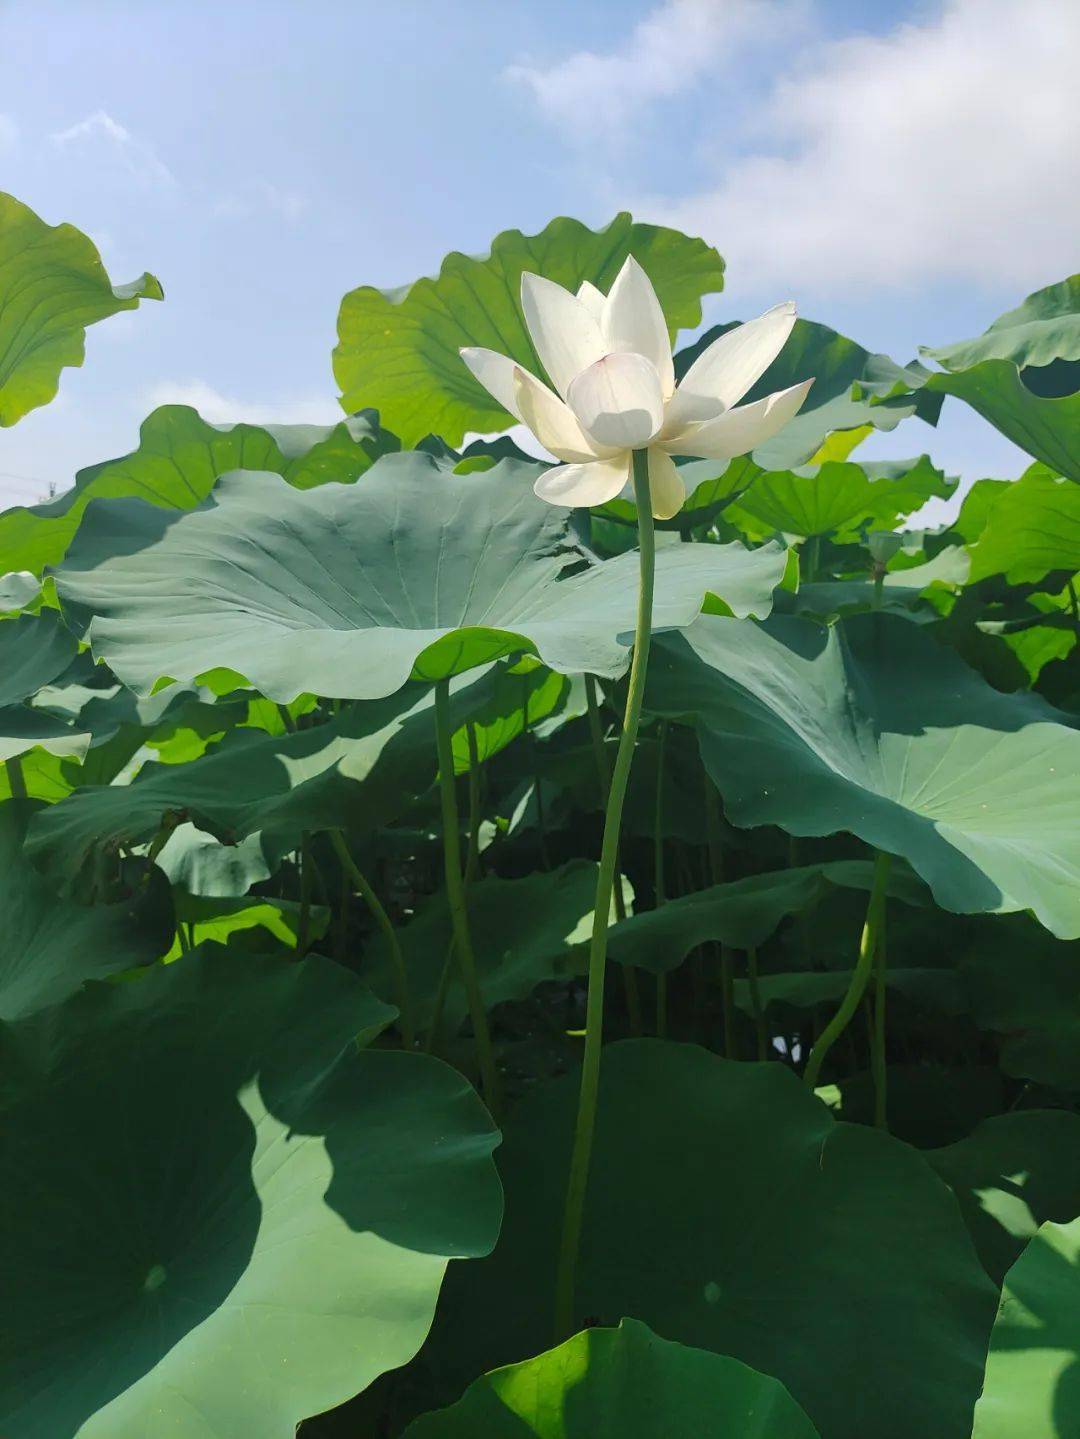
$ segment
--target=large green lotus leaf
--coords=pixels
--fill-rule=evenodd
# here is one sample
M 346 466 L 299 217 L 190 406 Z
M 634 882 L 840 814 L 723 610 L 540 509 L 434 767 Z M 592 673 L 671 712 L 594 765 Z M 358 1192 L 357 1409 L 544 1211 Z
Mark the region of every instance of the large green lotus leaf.
M 903 368 L 886 356 L 871 354 L 853 341 L 822 324 L 799 319 L 782 352 L 747 395 L 749 402 L 813 377 L 814 383 L 799 413 L 779 434 L 754 450 L 753 459 L 766 471 L 788 470 L 810 462 L 827 436 L 836 431 L 862 430 L 867 424 L 885 432 L 893 429 L 904 419 L 914 414 L 936 424 L 941 399 L 918 388 L 926 372 L 919 366 Z M 676 357 L 676 371 L 680 378 L 705 348 L 734 325 L 725 324 L 712 328 Z
M 1014 443 L 1057 473 L 1080 483 L 1080 445 L 1076 442 L 1080 429 L 1080 391 L 1047 397 L 1034 392 L 1028 385 L 1015 364 L 1007 360 L 991 359 L 957 373 L 935 373 L 925 382 L 924 391 L 961 398 Z
M 258 833 L 262 858 L 271 865 L 307 831 L 338 827 L 365 834 L 394 818 L 434 782 L 437 767 L 434 723 L 430 692 L 411 689 L 382 702 L 356 706 L 325 724 L 283 735 L 269 735 L 254 729 L 234 729 L 206 756 L 182 765 L 145 764 L 130 785 L 84 786 L 36 817 L 27 839 L 27 851 L 57 878 L 71 878 L 92 870 L 98 853 L 152 841 L 165 826 L 189 820 L 229 844 Z
M 26 827 L 35 806 L 28 801 L 8 801 L 0 805 L 0 911 L 3 915 L 3 937 L 0 941 L 0 1020 L 10 1021 L 62 1000 L 87 981 L 157 960 L 169 948 L 175 924 L 165 882 L 135 889 L 120 903 L 90 907 L 64 901 L 23 856 L 22 849 Z
M 937 348 L 924 348 L 921 352 L 951 371 L 962 371 L 988 359 L 1012 360 L 1018 367 L 1044 369 L 1059 361 L 1080 361 L 1080 273 L 1029 295 L 1018 307 L 995 320 L 980 337 Z
M 83 364 L 86 327 L 121 311 L 136 308 L 141 299 L 163 299 L 159 280 L 147 273 L 130 284 L 112 286 L 95 245 L 87 236 L 69 224 L 50 226 L 13 196 L 0 192 L 0 427 L 11 426 L 31 410 L 49 402 L 57 392 L 62 368 Z
M 629 1040 L 605 1048 L 595 1143 L 580 1255 L 575 1318 L 610 1324 L 631 1313 L 670 1339 L 727 1354 L 781 1380 L 828 1439 L 906 1439 L 920 1431 L 940 1439 L 967 1439 L 996 1293 L 979 1264 L 951 1194 L 918 1154 L 883 1132 L 841 1123 L 781 1064 L 731 1063 L 692 1045 Z M 579 1079 L 572 1075 L 534 1090 L 507 1121 L 500 1169 L 507 1192 L 506 1224 L 494 1257 L 451 1283 L 430 1352 L 443 1380 L 527 1357 L 550 1335 L 553 1278 Z
M 944 1148 L 927 1151 L 926 1159 L 954 1191 L 985 1269 L 997 1285 L 1044 1221 L 1067 1222 L 1080 1212 L 1080 1116 L 1061 1110 L 1029 1110 L 997 1115 L 983 1121 L 969 1135 Z
M 502 1196 L 490 1154 L 498 1136 L 474 1092 L 459 1075 L 427 1056 L 361 1049 L 394 1015 L 342 968 L 318 957 L 298 963 L 209 947 L 125 985 L 97 985 L 4 1033 L 3 1186 L 0 1208 L 6 1305 L 19 1322 L 10 1330 L 0 1375 L 5 1421 L 23 1439 L 145 1439 L 150 1434 L 291 1439 L 300 1420 L 355 1395 L 383 1371 L 411 1359 L 427 1333 L 448 1258 L 485 1254 L 498 1232 Z
M 99 501 L 90 508 L 64 563 L 54 572 L 66 617 L 88 631 L 95 655 L 103 656 L 123 682 L 145 694 L 163 674 L 184 681 L 218 666 L 236 670 L 273 700 L 288 701 L 303 691 L 336 698 L 378 698 L 395 692 L 411 675 L 433 681 L 520 651 L 534 652 L 552 669 L 616 677 L 628 667 L 636 605 L 638 559 L 634 553 L 588 567 L 569 539 L 568 511 L 550 507 L 531 493 L 536 467 L 504 461 L 487 471 L 456 476 L 428 455 L 412 452 L 384 457 L 357 486 L 328 486 L 301 493 L 273 475 L 238 471 L 220 479 L 212 497 L 196 510 L 181 515 L 131 500 Z M 654 622 L 657 629 L 687 625 L 700 611 L 707 591 L 719 596 L 735 614 L 767 613 L 784 568 L 785 552 L 775 544 L 751 551 L 737 545 L 668 546 L 658 554 Z
M 521 273 L 529 270 L 575 290 L 586 279 L 606 292 L 631 252 L 652 280 L 672 332 L 701 323 L 701 295 L 723 289 L 724 262 L 713 248 L 670 229 L 637 223 L 624 211 L 601 231 L 592 231 L 574 219 L 557 218 L 535 237 L 511 229 L 497 236 L 487 256 L 474 258 L 455 252 L 446 257 L 438 275 L 389 292 L 365 285 L 343 297 L 338 320 L 339 341 L 333 359 L 343 407 L 350 412 L 364 405 L 376 406 L 391 429 L 408 445 L 433 432 L 455 446 L 467 432 L 489 433 L 516 423 L 478 383 L 460 359 L 460 346 L 484 346 L 511 357 L 538 377 L 544 373 L 523 321 L 519 298 Z
M 663 1340 L 637 1320 L 624 1319 L 617 1328 L 590 1328 L 537 1358 L 492 1372 L 474 1382 L 460 1401 L 444 1411 L 423 1416 L 407 1428 L 405 1439 L 602 1439 L 672 1439 L 672 1435 L 698 1439 L 817 1439 L 817 1431 L 780 1383 L 729 1357 Z
M 28 507 L 18 506 L 0 513 L 0 568 L 24 569 L 36 575 L 62 559 L 91 499 L 136 497 L 167 509 L 188 510 L 204 500 L 220 476 L 235 469 L 273 471 L 301 490 L 330 481 L 351 482 L 381 454 L 398 449 L 397 439 L 381 430 L 372 414 L 354 415 L 334 426 L 212 426 L 188 406 L 170 405 L 156 409 L 142 422 L 138 448 L 127 455 L 80 470 L 73 487 L 53 501 Z
M 1003 1037 L 999 1061 L 1005 1073 L 1069 1091 L 1080 1091 L 1080 946 L 1060 943 L 1020 918 L 1008 918 L 982 930 L 960 964 L 974 1020 L 981 1028 L 999 1033 Z M 1017 965 L 1017 955 L 1023 955 L 1023 965 Z
M 1080 1430 L 1080 1365 L 1077 1336 L 1080 1331 L 1080 1218 L 1067 1224 L 1045 1223 L 1007 1274 L 991 1336 L 983 1392 L 976 1406 L 972 1439 L 1072 1439 Z
M 972 549 L 971 581 L 998 573 L 1004 573 L 1010 585 L 1040 580 L 1051 570 L 1062 569 L 1072 571 L 1080 570 L 1080 487 L 1038 464 L 1031 466 L 1020 479 L 1007 486 L 991 505 L 984 528 Z
M 469 916 L 480 986 L 486 1006 L 527 998 L 543 980 L 565 979 L 583 970 L 581 947 L 591 932 L 598 868 L 592 861 L 576 860 L 553 871 L 535 873 L 519 879 L 486 878 L 470 884 L 468 895 Z M 423 1029 L 431 1023 L 451 939 L 451 922 L 444 890 L 428 899 L 398 936 L 405 957 L 418 1025 Z M 394 968 L 384 940 L 372 941 L 363 969 L 364 980 L 378 993 L 392 999 L 398 992 Z M 447 1032 L 455 1033 L 469 1010 L 456 967 L 446 996 L 442 1025 Z
M 932 497 L 947 498 L 956 486 L 924 456 L 909 461 L 893 462 L 886 466 L 861 466 L 854 462 L 829 462 L 799 470 L 772 471 L 762 474 L 736 502 L 725 510 L 725 519 L 757 538 L 778 532 L 804 538 L 840 532 L 847 536 L 863 522 L 878 528 L 892 528 L 901 517 L 920 507 Z
M 686 633 L 659 640 L 650 667 L 647 702 L 654 713 L 696 717 L 703 761 L 725 799 L 727 819 L 740 826 L 776 824 L 799 836 L 850 831 L 875 848 L 902 855 L 930 886 L 940 906 L 962 913 L 1032 909 L 1046 927 L 1062 938 L 1080 937 L 1080 733 L 1056 721 L 1059 713 L 1034 694 L 1000 694 L 919 628 L 889 614 L 856 615 L 829 630 L 786 615 L 759 626 L 706 615 Z

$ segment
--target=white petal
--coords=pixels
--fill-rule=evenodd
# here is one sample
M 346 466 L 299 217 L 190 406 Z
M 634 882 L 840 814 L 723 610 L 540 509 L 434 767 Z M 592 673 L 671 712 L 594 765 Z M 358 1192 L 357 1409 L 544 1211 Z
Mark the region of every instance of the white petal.
M 736 327 L 719 338 L 703 352 L 687 371 L 669 405 L 665 429 L 670 436 L 676 434 L 679 426 L 702 419 L 699 408 L 703 401 L 719 402 L 724 410 L 737 404 L 762 375 L 783 348 L 795 323 L 796 312 L 794 303 L 789 301 L 775 307 L 756 319 Z
M 656 519 L 670 519 L 680 510 L 686 498 L 685 486 L 673 461 L 667 453 L 660 449 L 653 447 L 648 450 L 648 464 L 649 484 L 652 512 Z
M 587 304 L 554 282 L 531 273 L 522 273 L 521 296 L 524 318 L 537 353 L 555 388 L 565 397 L 571 380 L 606 353 L 607 347 L 597 322 Z
M 812 383 L 812 379 L 774 393 L 757 402 L 726 411 L 717 418 L 700 425 L 691 427 L 674 439 L 660 440 L 661 447 L 671 454 L 711 459 L 728 459 L 749 452 L 776 434 L 798 412 Z
M 589 507 L 605 503 L 618 495 L 628 481 L 631 462 L 629 451 L 612 458 L 581 464 L 570 464 L 550 469 L 535 482 L 534 491 L 538 497 L 552 504 L 574 507 Z
M 608 455 L 610 451 L 594 443 L 584 431 L 570 408 L 550 390 L 519 366 L 513 366 L 515 413 L 521 418 L 544 448 L 563 462 L 585 462 Z
M 653 364 L 642 355 L 628 353 L 612 353 L 595 362 L 572 382 L 567 395 L 569 405 L 588 434 L 601 445 L 623 448 L 637 448 L 645 445 L 658 431 L 663 421 L 664 406 L 660 379 Z
M 521 368 L 510 358 L 486 348 L 478 347 L 462 347 L 459 352 L 463 361 L 478 381 L 500 405 L 519 420 L 523 418 L 516 401 L 514 373 Z
M 633 256 L 628 256 L 610 290 L 601 319 L 601 327 L 609 350 L 640 354 L 652 362 L 659 375 L 664 398 L 671 396 L 675 388 L 674 372 L 670 341 L 665 317 L 649 277 Z
M 577 297 L 588 309 L 599 325 L 607 302 L 606 297 L 595 285 L 588 281 L 584 281 L 578 288 Z

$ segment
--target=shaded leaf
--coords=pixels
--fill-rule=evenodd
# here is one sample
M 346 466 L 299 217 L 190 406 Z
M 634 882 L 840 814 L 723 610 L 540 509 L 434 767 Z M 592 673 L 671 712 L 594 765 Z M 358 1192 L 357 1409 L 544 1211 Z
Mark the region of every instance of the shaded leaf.
M 393 1016 L 344 969 L 318 957 L 297 964 L 213 949 L 152 969 L 137 983 L 95 987 L 4 1034 L 3 1188 L 0 1209 L 6 1299 L 20 1321 L 5 1352 L 0 1384 L 7 1423 L 24 1439 L 136 1439 L 165 1432 L 292 1439 L 299 1420 L 351 1397 L 380 1373 L 411 1359 L 427 1333 L 448 1258 L 488 1252 L 498 1230 L 501 1200 L 491 1154 L 497 1135 L 471 1087 L 440 1062 L 415 1054 L 358 1050 Z
M 783 1065 L 726 1062 L 694 1046 L 630 1040 L 606 1047 L 578 1274 L 576 1313 L 606 1323 L 631 1313 L 671 1339 L 731 1356 L 781 1380 L 829 1439 L 908 1439 L 916 1431 L 944 1439 L 968 1439 L 996 1294 L 976 1258 L 951 1195 L 918 1154 L 882 1132 L 837 1122 Z M 429 1352 L 446 1380 L 532 1354 L 550 1331 L 552 1285 L 578 1082 L 575 1075 L 537 1088 L 508 1120 L 500 1168 L 507 1190 L 507 1214 L 500 1243 L 492 1259 L 452 1279 Z

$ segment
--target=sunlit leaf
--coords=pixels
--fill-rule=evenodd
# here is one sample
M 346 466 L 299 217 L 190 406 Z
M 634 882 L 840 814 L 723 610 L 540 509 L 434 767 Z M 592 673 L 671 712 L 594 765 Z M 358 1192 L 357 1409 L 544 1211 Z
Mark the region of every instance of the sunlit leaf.
M 457 476 L 425 454 L 385 456 L 357 486 L 326 486 L 303 494 L 270 473 L 235 472 L 223 478 L 206 504 L 183 515 L 131 500 L 100 501 L 91 508 L 56 578 L 65 614 L 125 683 L 145 694 L 163 674 L 182 681 L 219 666 L 238 671 L 270 698 L 286 702 L 305 691 L 338 698 L 377 698 L 393 693 L 412 676 L 431 681 L 510 655 L 535 652 L 550 669 L 615 677 L 627 669 L 635 617 L 638 561 L 634 554 L 592 565 L 572 546 L 567 511 L 548 506 L 531 492 L 537 468 L 506 461 L 485 472 Z M 776 544 L 751 551 L 737 545 L 666 547 L 658 556 L 654 622 L 657 630 L 689 624 L 709 593 L 716 594 L 737 614 L 766 614 L 783 571 L 784 551 Z
M 724 262 L 712 247 L 666 228 L 634 223 L 628 213 L 621 213 L 602 231 L 592 231 L 575 220 L 559 217 L 534 237 L 511 229 L 495 237 L 489 255 L 475 258 L 452 252 L 443 262 L 439 275 L 390 291 L 364 286 L 347 294 L 341 303 L 334 368 L 345 410 L 376 406 L 387 424 L 408 446 L 432 432 L 456 446 L 467 432 L 489 433 L 516 423 L 477 382 L 458 356 L 461 346 L 483 346 L 512 357 L 539 378 L 544 374 L 523 321 L 519 297 L 521 273 L 529 270 L 575 290 L 586 279 L 606 291 L 631 252 L 652 280 L 672 331 L 697 325 L 701 318 L 701 295 L 723 289 Z
M 86 327 L 121 311 L 135 309 L 141 299 L 163 299 L 159 280 L 147 273 L 132 283 L 115 286 L 109 280 L 96 247 L 87 236 L 69 224 L 50 226 L 13 196 L 0 192 L 0 427 L 11 426 L 31 410 L 49 402 L 57 393 L 62 368 L 83 364 Z
M 405 1439 L 551 1439 L 670 1439 L 674 1434 L 711 1439 L 817 1439 L 817 1431 L 780 1383 L 732 1359 L 661 1339 L 637 1320 L 624 1319 L 617 1329 L 590 1328 L 541 1356 L 482 1376 L 453 1407 L 420 1418 L 407 1429 Z

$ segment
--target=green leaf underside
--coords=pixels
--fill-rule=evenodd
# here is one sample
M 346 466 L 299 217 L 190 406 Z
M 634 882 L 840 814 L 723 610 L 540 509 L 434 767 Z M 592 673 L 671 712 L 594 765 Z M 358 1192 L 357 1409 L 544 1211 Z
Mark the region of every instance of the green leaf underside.
M 449 1409 L 419 1418 L 406 1430 L 406 1439 L 601 1439 L 670 1439 L 674 1435 L 713 1439 L 817 1439 L 817 1431 L 780 1383 L 730 1358 L 661 1339 L 637 1320 L 624 1319 L 616 1329 L 591 1328 L 537 1358 L 484 1375 Z
M 141 298 L 163 299 L 160 283 L 147 273 L 131 284 L 113 287 L 105 271 L 96 247 L 88 237 L 70 225 L 49 226 L 13 196 L 0 192 L 0 427 L 11 426 L 31 410 L 49 402 L 57 392 L 62 368 L 83 364 L 86 327 L 121 311 L 136 308 Z
M 567 511 L 550 507 L 531 493 L 537 468 L 506 460 L 483 472 L 455 476 L 422 452 L 385 456 L 357 486 L 326 486 L 303 494 L 269 473 L 235 472 L 220 479 L 212 497 L 198 509 L 181 515 L 127 499 L 93 504 L 55 580 L 65 615 L 74 626 L 88 628 L 92 646 L 124 682 L 145 694 L 163 674 L 182 681 L 219 666 L 240 672 L 270 698 L 286 702 L 304 691 L 339 698 L 375 698 L 393 693 L 411 676 L 433 681 L 522 650 L 535 653 L 553 670 L 616 677 L 628 666 L 636 606 L 638 556 L 627 555 L 565 575 L 569 563 L 582 564 L 581 552 L 570 548 Z M 720 596 L 735 614 L 766 614 L 785 562 L 781 546 L 670 546 L 658 556 L 654 625 L 659 630 L 688 624 L 699 612 L 707 592 Z
M 1049 398 L 1038 395 L 1026 386 L 1015 364 L 1006 360 L 987 360 L 967 370 L 957 373 L 934 374 L 926 381 L 925 390 L 962 399 L 1015 444 L 1059 474 L 1080 483 L 1080 449 L 1075 441 L 1080 429 L 1080 392 Z
M 759 626 L 705 616 L 681 637 L 661 638 L 653 655 L 646 703 L 655 713 L 696 717 L 703 761 L 725 798 L 727 818 L 741 826 L 777 824 L 795 835 L 816 835 L 850 831 L 874 847 L 903 856 L 930 886 L 940 906 L 959 912 L 1033 910 L 1041 923 L 1061 938 L 1080 937 L 1080 733 L 1057 721 L 1057 712 L 1033 694 L 1002 695 L 916 627 L 890 614 L 857 615 L 826 631 L 807 621 L 779 616 Z
M 757 537 L 765 537 L 777 531 L 802 538 L 839 532 L 849 536 L 861 525 L 891 529 L 902 516 L 919 508 L 931 498 L 947 498 L 955 487 L 925 456 L 888 466 L 888 472 L 878 475 L 854 462 L 825 462 L 811 472 L 774 471 L 760 475 L 749 488 L 725 513 L 725 519 Z
M 925 370 L 901 368 L 885 356 L 871 354 L 855 342 L 816 322 L 798 320 L 783 350 L 739 404 L 751 402 L 812 377 L 814 382 L 798 415 L 777 435 L 753 451 L 753 459 L 765 470 L 788 470 L 809 462 L 828 435 L 838 431 L 859 429 L 869 424 L 882 431 L 891 431 L 904 419 L 916 413 L 933 425 L 940 409 L 940 399 L 917 389 Z M 676 356 L 676 372 L 681 377 L 701 351 L 733 326 L 729 323 L 709 329 L 699 340 Z
M 1019 479 L 1002 490 L 990 506 L 985 524 L 972 550 L 971 580 L 975 581 L 1002 572 L 1011 585 L 1041 580 L 1051 570 L 1080 571 L 1080 487 L 1038 465 L 1031 466 Z
M 235 469 L 275 472 L 297 488 L 306 489 L 331 481 L 351 483 L 381 454 L 397 450 L 398 440 L 380 429 L 372 415 L 356 415 L 333 426 L 217 426 L 206 422 L 191 407 L 171 405 L 156 409 L 141 423 L 139 448 L 125 456 L 88 467 L 78 473 L 73 487 L 53 501 L 28 507 L 17 506 L 0 514 L 0 570 L 26 569 L 37 575 L 62 559 L 77 530 L 87 505 L 94 499 L 133 497 L 167 509 L 187 510 L 203 502 L 220 476 Z
M 1080 273 L 1044 288 L 1028 296 L 1018 307 L 996 319 L 980 337 L 923 352 L 950 371 L 962 371 L 988 359 L 1009 359 L 1022 369 L 1029 367 L 1043 368 L 1059 360 L 1071 361 L 1080 360 Z
M 884 1133 L 838 1122 L 783 1066 L 726 1062 L 692 1045 L 632 1040 L 607 1046 L 579 1267 L 576 1318 L 611 1323 L 630 1313 L 670 1339 L 727 1354 L 779 1379 L 829 1439 L 908 1439 L 916 1431 L 944 1439 L 968 1439 L 996 1293 L 979 1265 L 951 1195 L 918 1154 Z M 500 1166 L 508 1201 L 503 1233 L 493 1259 L 451 1278 L 429 1353 L 444 1382 L 534 1354 L 550 1332 L 549 1299 L 577 1087 L 576 1075 L 535 1090 L 507 1122 Z M 537 1297 L 527 1306 L 515 1301 L 523 1292 Z
M 448 1258 L 486 1253 L 498 1230 L 501 1194 L 490 1156 L 497 1136 L 470 1085 L 437 1060 L 398 1052 L 356 1050 L 394 1016 L 343 969 L 317 957 L 298 964 L 206 948 L 127 986 L 94 986 L 60 1008 L 2 1034 L 7 1063 L 2 1138 L 5 1180 L 0 1206 L 6 1301 L 18 1320 L 0 1375 L 6 1421 L 24 1439 L 137 1439 L 166 1432 L 290 1439 L 299 1420 L 340 1402 L 413 1355 L 426 1335 Z
M 671 330 L 696 326 L 701 320 L 701 295 L 723 289 L 723 261 L 712 247 L 668 229 L 633 222 L 629 215 L 621 212 L 604 230 L 593 232 L 575 220 L 559 217 L 534 237 L 512 230 L 495 237 L 489 256 L 473 258 L 455 252 L 445 259 L 439 275 L 390 292 L 365 286 L 346 294 L 340 309 L 334 363 L 343 409 L 376 406 L 386 423 L 408 446 L 432 432 L 456 446 L 467 432 L 490 433 L 515 423 L 470 373 L 457 353 L 462 346 L 482 346 L 509 356 L 539 378 L 546 378 L 521 316 L 519 279 L 524 271 L 534 272 L 574 290 L 587 279 L 606 292 L 631 252 L 652 280 Z
M 1066 1224 L 1045 1223 L 1006 1275 L 998 1314 L 991 1336 L 983 1392 L 976 1407 L 973 1439 L 1063 1439 L 1080 1431 L 1080 1370 L 1077 1359 L 1077 1334 L 1080 1330 L 1080 1219 Z

